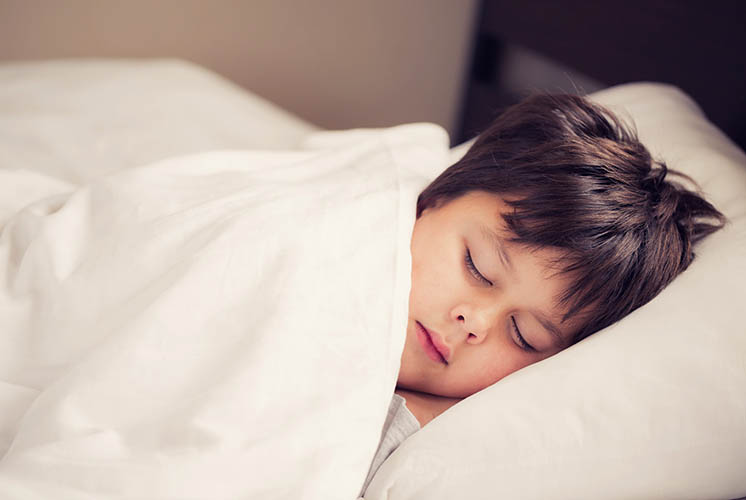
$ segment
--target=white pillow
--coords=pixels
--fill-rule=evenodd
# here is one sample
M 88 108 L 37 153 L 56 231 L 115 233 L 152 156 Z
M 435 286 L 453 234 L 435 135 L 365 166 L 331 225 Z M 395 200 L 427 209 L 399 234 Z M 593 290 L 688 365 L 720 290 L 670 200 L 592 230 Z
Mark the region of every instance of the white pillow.
M 653 301 L 616 324 L 549 359 L 526 368 L 454 406 L 410 438 L 384 463 L 367 491 L 366 499 L 402 499 L 589 498 L 731 498 L 746 495 L 746 329 L 742 316 L 746 278 L 746 156 L 705 118 L 697 106 L 677 88 L 656 84 L 631 84 L 602 91 L 591 97 L 635 121 L 640 138 L 657 158 L 697 179 L 707 196 L 730 220 L 726 227 L 697 246 L 694 263 Z
M 234 149 L 294 149 L 305 136 L 317 128 L 262 98 L 239 87 L 209 70 L 183 60 L 157 59 L 73 59 L 0 63 L 0 168 L 32 170 L 77 184 L 82 184 L 93 178 L 123 168 L 137 166 L 175 156 L 213 150 Z

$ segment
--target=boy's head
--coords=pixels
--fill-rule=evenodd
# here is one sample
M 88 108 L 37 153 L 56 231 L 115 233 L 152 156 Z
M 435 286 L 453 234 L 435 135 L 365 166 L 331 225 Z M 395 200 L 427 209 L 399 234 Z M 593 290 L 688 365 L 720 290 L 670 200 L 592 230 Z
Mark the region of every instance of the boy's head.
M 692 244 L 723 225 L 723 216 L 702 197 L 665 177 L 675 174 L 654 159 L 630 131 L 608 111 L 578 96 L 540 95 L 528 99 L 504 112 L 478 139 L 463 158 L 440 175 L 420 194 L 412 243 L 413 266 L 409 324 L 399 379 L 400 386 L 447 396 L 467 396 L 523 366 L 538 361 L 611 324 L 652 299 L 693 260 Z M 438 350 L 451 357 L 448 364 L 438 359 Z

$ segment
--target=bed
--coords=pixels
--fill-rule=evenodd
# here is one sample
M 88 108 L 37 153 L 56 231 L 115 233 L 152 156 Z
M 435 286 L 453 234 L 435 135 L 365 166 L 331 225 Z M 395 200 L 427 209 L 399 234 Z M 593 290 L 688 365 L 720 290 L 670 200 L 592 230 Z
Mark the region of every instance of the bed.
M 0 435 L 0 496 L 10 498 L 352 498 L 363 493 L 365 499 L 538 498 L 736 498 L 746 495 L 746 333 L 740 314 L 746 271 L 746 155 L 706 118 L 692 98 L 669 84 L 632 84 L 603 90 L 592 97 L 634 121 L 642 140 L 655 154 L 694 178 L 729 219 L 729 226 L 700 245 L 695 263 L 655 300 L 615 325 L 546 360 L 518 372 L 451 408 L 409 439 L 382 465 L 365 493 L 359 490 L 377 442 L 396 375 L 408 286 L 408 235 L 416 192 L 462 153 L 467 145 L 449 149 L 446 132 L 432 124 L 326 132 L 197 66 L 180 60 L 71 60 L 5 64 L 0 67 L 0 211 L 3 290 L 0 300 L 3 327 Z

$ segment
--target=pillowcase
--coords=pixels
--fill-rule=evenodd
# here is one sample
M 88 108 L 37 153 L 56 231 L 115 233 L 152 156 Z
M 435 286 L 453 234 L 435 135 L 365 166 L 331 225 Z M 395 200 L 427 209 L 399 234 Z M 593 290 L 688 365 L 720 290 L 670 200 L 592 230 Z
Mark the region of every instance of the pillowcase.
M 730 219 L 725 228 L 707 238 L 695 250 L 697 255 L 690 267 L 656 298 L 621 321 L 550 358 L 519 371 L 452 407 L 406 441 L 383 465 L 365 493 L 368 500 L 538 498 L 546 499 L 647 498 L 732 498 L 746 495 L 746 331 L 742 316 L 746 272 L 746 156 L 706 119 L 695 103 L 677 88 L 659 84 L 630 84 L 605 90 L 589 96 L 635 123 L 640 138 L 655 157 L 664 160 L 669 167 L 690 175 L 699 183 L 707 198 Z

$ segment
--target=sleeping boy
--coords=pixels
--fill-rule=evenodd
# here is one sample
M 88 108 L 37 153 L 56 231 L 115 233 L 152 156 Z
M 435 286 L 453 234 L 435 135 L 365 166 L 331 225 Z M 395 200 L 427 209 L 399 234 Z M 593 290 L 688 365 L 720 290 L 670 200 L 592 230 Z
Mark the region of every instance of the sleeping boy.
M 609 111 L 581 97 L 566 95 L 536 95 L 506 110 L 477 140 L 462 159 L 444 171 L 420 194 L 411 244 L 412 272 L 408 325 L 396 392 L 401 398 L 394 397 L 377 457 L 378 465 L 403 439 L 454 404 L 519 369 L 546 358 L 613 323 L 652 299 L 693 261 L 693 244 L 724 225 L 724 217 L 700 195 L 669 179 L 672 175 L 691 180 L 654 160 L 632 132 Z

